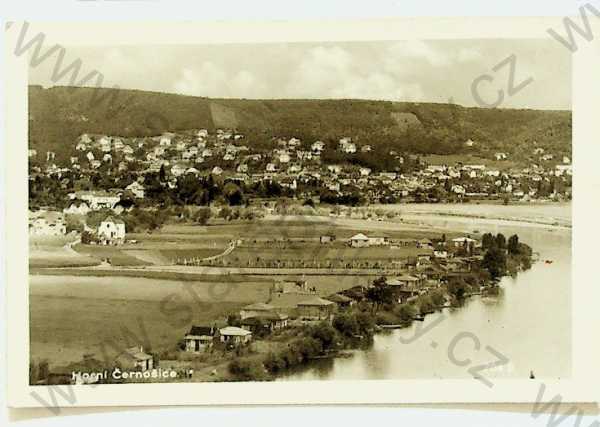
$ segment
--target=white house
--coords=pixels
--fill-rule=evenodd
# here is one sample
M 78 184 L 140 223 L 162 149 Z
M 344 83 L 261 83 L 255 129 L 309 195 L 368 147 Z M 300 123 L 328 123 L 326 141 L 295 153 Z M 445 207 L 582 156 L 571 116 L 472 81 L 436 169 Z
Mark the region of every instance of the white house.
M 126 190 L 128 190 L 132 192 L 136 198 L 143 199 L 145 195 L 145 189 L 143 185 L 136 181 L 133 182 L 126 187 Z
M 350 246 L 355 247 L 368 247 L 370 243 L 370 239 L 365 235 L 361 233 L 358 233 L 350 238 L 349 241 Z
M 165 134 L 160 137 L 159 144 L 160 146 L 167 147 L 171 145 L 172 137 L 172 135 L 170 134 Z
M 469 237 L 461 237 L 457 238 L 451 239 L 455 247 L 463 247 L 466 245 L 464 244 L 469 245 L 472 243 L 473 245 L 477 245 L 478 241 Z
M 74 214 L 85 215 L 91 210 L 88 205 L 88 204 L 82 201 L 76 202 L 78 201 L 71 203 L 68 207 L 63 209 L 63 213 L 68 214 Z
M 113 142 L 113 146 L 115 150 L 116 151 L 120 151 L 123 149 L 124 145 L 123 141 L 119 138 L 116 138 Z
M 278 159 L 280 163 L 288 163 L 291 159 L 289 153 L 285 152 L 279 154 L 279 158 Z
M 556 165 L 555 168 L 555 175 L 558 176 L 562 176 L 563 174 L 572 175 L 572 165 Z
M 89 192 L 79 191 L 75 192 L 73 198 L 79 199 L 85 201 L 92 210 L 98 210 L 104 208 L 108 208 L 112 209 L 117 202 L 119 202 L 120 198 L 119 196 L 106 192 L 101 191 L 95 192 Z
M 101 151 L 106 152 L 110 152 L 111 150 L 111 139 L 108 137 L 104 136 L 100 138 L 99 143 L 99 144 Z
M 252 338 L 252 334 L 251 332 L 241 328 L 232 326 L 228 326 L 219 330 L 220 340 L 223 343 L 236 345 L 243 344 L 250 342 Z
M 440 259 L 444 259 L 448 258 L 448 251 L 444 250 L 434 250 L 433 252 L 433 256 L 436 258 Z
M 109 216 L 99 224 L 97 235 L 104 244 L 116 244 L 124 242 L 126 233 L 125 224 L 122 220 L 118 219 L 114 219 Z
M 339 147 L 342 152 L 352 154 L 352 153 L 356 153 L 357 149 L 356 144 L 352 143 L 350 138 L 343 138 L 339 140 Z
M 319 153 L 324 150 L 325 144 L 321 141 L 315 141 L 311 146 L 312 151 L 318 153 Z

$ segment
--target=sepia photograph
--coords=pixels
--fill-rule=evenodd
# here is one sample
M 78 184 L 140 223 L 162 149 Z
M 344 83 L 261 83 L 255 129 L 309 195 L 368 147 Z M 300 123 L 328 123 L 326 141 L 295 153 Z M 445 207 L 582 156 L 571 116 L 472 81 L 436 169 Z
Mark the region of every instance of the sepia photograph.
M 194 39 L 178 42 L 119 42 L 54 44 L 26 24 L 15 25 L 16 52 L 26 64 L 27 209 L 26 358 L 30 396 L 47 386 L 75 386 L 91 390 L 126 390 L 129 384 L 220 384 L 319 388 L 328 384 L 380 384 L 380 380 L 425 381 L 433 387 L 461 379 L 487 392 L 510 380 L 530 384 L 532 402 L 540 385 L 574 380 L 572 221 L 573 185 L 573 52 L 552 37 L 426 37 L 384 40 L 258 41 L 213 43 Z
M 494 353 L 471 350 L 482 339 L 496 351 L 495 366 L 482 370 L 481 376 L 564 378 L 570 375 L 571 118 L 570 53 L 552 40 L 486 40 L 393 42 L 203 46 L 66 47 L 70 54 L 106 73 L 105 88 L 53 85 L 53 71 L 43 64 L 31 70 L 29 80 L 29 210 L 30 384 L 150 381 L 226 381 L 441 378 L 469 376 L 458 359 L 470 351 L 473 367 L 487 363 Z M 494 95 L 479 74 L 500 63 L 498 75 L 514 68 L 516 93 L 505 101 Z M 416 324 L 431 332 L 416 337 Z M 492 109 L 476 102 L 505 104 Z

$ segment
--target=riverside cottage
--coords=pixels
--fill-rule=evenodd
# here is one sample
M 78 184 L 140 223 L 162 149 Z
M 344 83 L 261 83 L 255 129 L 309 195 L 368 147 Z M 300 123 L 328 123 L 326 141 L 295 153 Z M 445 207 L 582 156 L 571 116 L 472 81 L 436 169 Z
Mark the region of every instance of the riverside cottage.
M 241 322 L 241 328 L 251 332 L 254 334 L 258 334 L 262 331 L 267 331 L 271 332 L 275 330 L 279 330 L 288 327 L 288 315 L 275 312 L 269 312 L 264 314 L 256 316 L 244 318 Z
M 328 320 L 332 314 L 335 308 L 335 303 L 324 299 L 317 296 L 313 296 L 305 300 L 298 302 L 297 306 L 299 317 L 308 320 Z
M 130 347 L 132 348 L 127 349 L 116 358 L 116 363 L 125 369 L 138 369 L 144 371 L 153 369 L 153 357 L 145 352 L 142 346 Z
M 190 352 L 199 352 L 203 351 L 208 350 L 213 346 L 214 337 L 216 332 L 216 328 L 212 327 L 202 326 L 192 326 L 189 332 L 185 335 L 184 339 L 185 343 L 185 351 Z
M 347 308 L 352 306 L 355 302 L 356 301 L 342 294 L 337 293 L 331 295 L 327 297 L 327 300 L 334 302 L 340 308 Z
M 250 331 L 237 327 L 232 326 L 228 326 L 219 330 L 220 340 L 223 343 L 231 345 L 238 345 L 245 344 L 251 341 L 252 337 L 252 333 Z

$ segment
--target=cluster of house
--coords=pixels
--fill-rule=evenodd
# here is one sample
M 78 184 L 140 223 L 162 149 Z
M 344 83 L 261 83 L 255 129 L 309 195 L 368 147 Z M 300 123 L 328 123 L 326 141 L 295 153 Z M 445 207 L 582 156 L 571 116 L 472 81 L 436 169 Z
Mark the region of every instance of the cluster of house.
M 66 221 L 63 213 L 54 211 L 42 210 L 37 211 L 29 211 L 29 235 L 50 236 L 58 236 L 66 234 Z
M 228 326 L 221 328 L 213 326 L 193 326 L 184 337 L 186 352 L 200 352 L 212 348 L 215 343 L 220 343 L 230 347 L 249 343 L 256 336 L 260 336 L 266 332 L 271 332 L 289 327 L 291 317 L 300 322 L 330 320 L 337 308 L 350 306 L 355 301 L 341 294 L 334 294 L 325 299 L 316 294 L 316 290 L 307 288 L 306 282 L 281 282 L 274 285 L 268 302 L 258 302 L 242 307 L 239 313 L 239 326 Z
M 67 205 L 63 210 L 64 214 L 85 215 L 92 211 L 96 211 L 104 209 L 110 209 L 117 214 L 120 214 L 131 206 L 131 202 L 123 199 L 123 195 L 128 191 L 132 193 L 136 199 L 144 199 L 144 187 L 139 181 L 135 181 L 122 189 L 115 188 L 108 191 L 99 190 L 97 191 L 78 191 L 68 194 L 68 201 Z
M 272 286 L 267 301 L 254 303 L 241 308 L 239 315 L 239 326 L 229 326 L 222 328 L 203 326 L 193 326 L 185 336 L 185 350 L 191 352 L 205 351 L 218 342 L 230 345 L 246 344 L 263 332 L 270 332 L 288 327 L 292 321 L 301 323 L 315 321 L 331 320 L 336 311 L 349 307 L 365 299 L 366 286 L 358 286 L 323 297 L 319 296 L 315 287 L 309 287 L 306 281 L 279 281 Z M 480 263 L 482 258 L 478 250 L 481 246 L 481 241 L 464 235 L 445 242 L 426 239 L 399 239 L 395 243 L 407 245 L 415 245 L 423 250 L 412 259 L 407 259 L 403 265 L 404 273 L 387 278 L 385 284 L 391 288 L 396 302 L 404 303 L 441 286 L 450 276 L 456 276 L 470 272 L 475 263 Z M 366 242 L 367 237 L 361 233 L 352 237 L 350 241 Z M 381 244 L 378 239 L 375 244 Z
M 346 164 L 322 164 L 321 155 L 326 148 L 325 142 L 317 141 L 307 144 L 297 138 L 276 138 L 273 149 L 254 149 L 242 134 L 218 129 L 214 135 L 203 129 L 180 133 L 169 132 L 154 137 L 132 138 L 113 137 L 104 135 L 81 135 L 75 146 L 77 155 L 71 157 L 69 166 L 60 169 L 54 164 L 55 152 L 46 152 L 47 173 L 94 170 L 105 164 L 116 165 L 117 171 L 137 173 L 141 179 L 123 190 L 133 191 L 137 198 L 144 198 L 143 175 L 164 169 L 168 175 L 170 187 L 174 187 L 177 178 L 185 174 L 222 176 L 228 180 L 250 184 L 275 180 L 283 187 L 295 190 L 303 183 L 307 187 L 325 189 L 342 195 L 351 189 L 358 190 L 367 198 L 374 200 L 390 194 L 396 197 L 409 197 L 417 192 L 437 187 L 443 188 L 454 197 L 487 197 L 500 193 L 519 199 L 539 198 L 538 190 L 541 183 L 556 179 L 565 179 L 573 173 L 570 159 L 564 156 L 561 163 L 537 144 L 531 158 L 538 159 L 525 168 L 500 170 L 480 164 L 429 165 L 419 160 L 419 167 L 412 172 L 387 171 L 375 173 L 369 168 Z M 368 144 L 360 145 L 347 136 L 339 139 L 335 149 L 345 154 L 368 153 L 376 150 Z M 406 158 L 395 151 L 390 151 L 401 170 Z M 511 159 L 508 153 L 499 152 L 494 154 L 493 159 L 504 161 Z M 544 197 L 560 197 L 560 189 Z M 36 158 L 37 150 L 29 150 L 29 155 Z M 419 159 L 411 155 L 411 160 Z
M 65 216 L 63 212 L 47 210 L 29 211 L 29 234 L 40 236 L 56 236 L 65 235 L 67 231 Z M 124 243 L 126 234 L 126 226 L 123 220 L 109 216 L 101 221 L 98 227 L 90 227 L 84 224 L 84 230 L 95 237 L 94 243 L 109 245 L 115 245 Z

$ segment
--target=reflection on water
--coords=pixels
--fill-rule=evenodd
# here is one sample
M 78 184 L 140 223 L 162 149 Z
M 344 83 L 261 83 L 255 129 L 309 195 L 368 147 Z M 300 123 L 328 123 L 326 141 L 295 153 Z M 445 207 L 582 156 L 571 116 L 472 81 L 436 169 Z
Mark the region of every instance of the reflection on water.
M 531 269 L 516 276 L 503 278 L 500 285 L 503 290 L 496 296 L 472 297 L 461 308 L 449 309 L 427 316 L 424 322 L 415 322 L 411 327 L 376 335 L 371 349 L 354 351 L 352 358 L 328 359 L 320 360 L 301 370 L 284 376 L 280 380 L 305 380 L 384 379 L 471 378 L 470 367 L 498 361 L 497 353 L 506 356 L 509 361 L 500 366 L 482 371 L 484 377 L 527 378 L 532 370 L 540 379 L 556 379 L 569 377 L 571 372 L 571 234 L 569 229 L 549 229 L 545 227 L 529 227 L 478 219 L 442 218 L 427 218 L 433 225 L 460 228 L 466 231 L 501 232 L 507 235 L 517 233 L 522 241 L 530 245 L 539 253 L 541 261 L 534 263 Z M 423 330 L 428 330 L 416 339 L 410 339 Z M 551 264 L 544 263 L 546 259 L 553 260 Z M 465 362 L 461 367 L 457 362 Z

